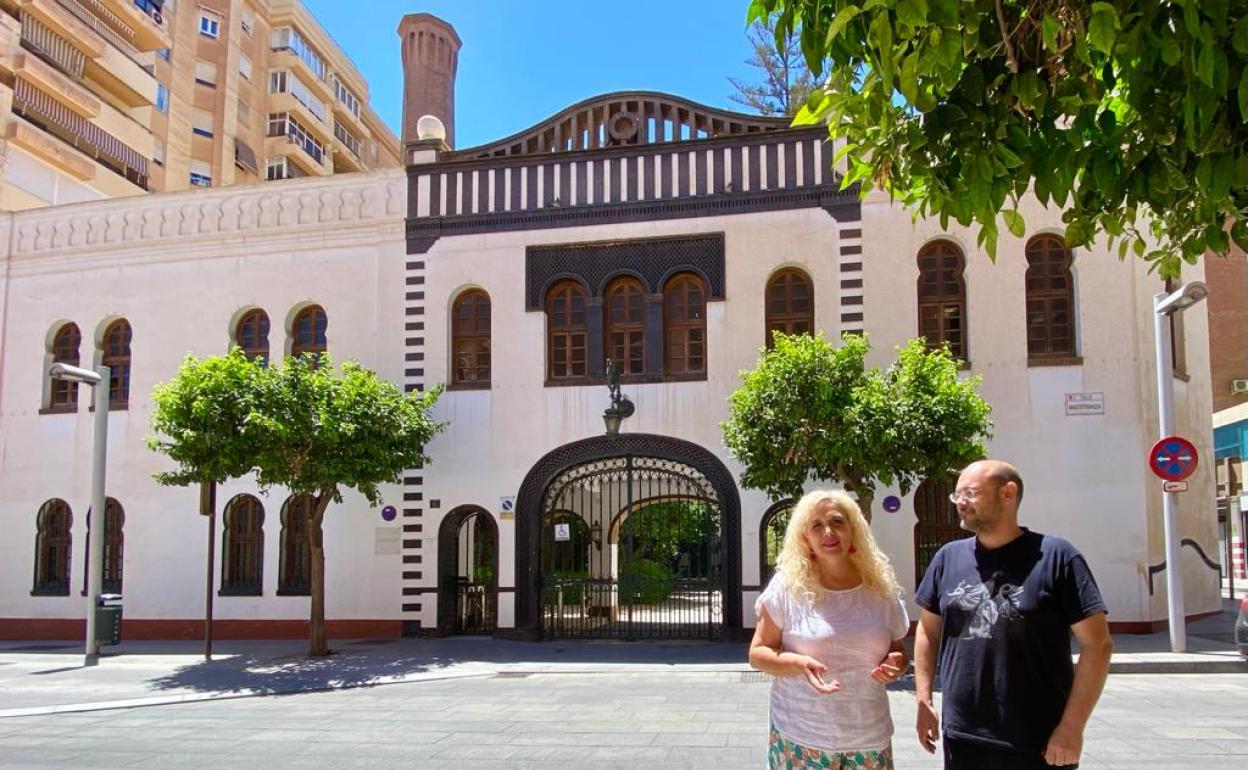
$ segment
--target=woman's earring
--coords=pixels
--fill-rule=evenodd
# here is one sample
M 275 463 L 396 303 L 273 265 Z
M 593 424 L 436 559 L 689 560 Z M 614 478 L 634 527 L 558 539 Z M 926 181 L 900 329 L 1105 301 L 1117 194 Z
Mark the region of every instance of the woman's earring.
M 848 553 L 853 554 L 857 552 L 856 546 L 853 545 L 852 544 L 848 550 Z

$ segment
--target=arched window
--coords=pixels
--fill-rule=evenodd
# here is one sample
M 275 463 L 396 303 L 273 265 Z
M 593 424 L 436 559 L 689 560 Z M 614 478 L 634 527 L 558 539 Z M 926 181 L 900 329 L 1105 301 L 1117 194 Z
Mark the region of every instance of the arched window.
M 681 378 L 704 378 L 706 371 L 706 291 L 701 279 L 691 274 L 680 274 L 668 281 L 664 291 L 664 372 L 666 376 Z
M 644 290 L 640 282 L 633 278 L 620 278 L 609 284 L 605 293 L 605 356 L 616 361 L 620 375 L 640 375 L 644 373 L 645 344 L 645 313 Z
M 121 593 L 124 549 L 124 510 L 118 501 L 110 497 L 106 501 L 106 513 L 104 535 L 104 569 L 102 587 L 103 593 Z M 91 568 L 90 539 L 90 531 L 94 523 L 93 512 L 89 509 L 87 515 L 88 538 L 84 546 L 84 558 L 83 591 L 85 595 L 89 585 L 89 576 Z
M 928 479 L 919 484 L 914 494 L 914 508 L 917 521 L 914 530 L 915 568 L 915 587 L 919 585 L 933 556 L 946 543 L 969 536 L 968 532 L 962 529 L 955 505 L 950 501 L 949 496 L 956 487 L 957 479 L 952 475 L 943 479 Z
M 573 281 L 565 281 L 554 286 L 547 297 L 547 320 L 549 380 L 565 380 L 586 377 L 587 343 L 586 310 L 586 295 L 582 285 Z
M 292 332 L 291 355 L 297 357 L 305 354 L 309 354 L 315 357 L 327 351 L 327 317 L 325 311 L 318 305 L 312 305 L 301 310 L 296 316 L 292 325 Z
M 128 406 L 131 366 L 131 348 L 132 332 L 130 324 L 124 319 L 118 319 L 110 324 L 106 329 L 102 339 L 101 365 L 110 367 L 110 408 L 124 408 Z
M 787 527 L 796 501 L 792 499 L 785 499 L 771 506 L 764 514 L 760 522 L 760 587 L 765 588 L 775 573 L 778 557 L 783 547 Z
M 239 321 L 235 330 L 234 341 L 248 358 L 253 360 L 260 359 L 268 361 L 270 357 L 269 340 L 270 322 L 266 312 L 261 309 L 254 309 L 245 313 Z
M 926 245 L 918 255 L 919 278 L 917 287 L 918 307 L 918 334 L 925 338 L 928 349 L 936 349 L 947 343 L 954 358 L 967 361 L 965 329 L 966 313 L 966 297 L 964 277 L 964 258 L 960 249 L 950 241 L 938 240 Z
M 80 352 L 81 334 L 76 324 L 71 322 L 60 325 L 53 338 L 50 353 L 51 363 L 63 363 L 74 366 L 80 366 Z M 76 412 L 78 395 L 78 383 L 61 379 L 50 379 L 48 411 L 63 412 Z
M 766 345 L 769 349 L 773 344 L 773 332 L 777 331 L 787 334 L 812 334 L 814 329 L 814 311 L 812 282 L 805 272 L 796 268 L 787 268 L 776 272 L 768 283 L 765 296 L 765 323 Z
M 310 569 L 310 527 L 316 500 L 310 495 L 303 494 L 290 497 L 283 506 L 281 517 L 281 542 L 278 595 L 309 595 L 311 582 Z
M 456 299 L 452 308 L 452 384 L 468 387 L 489 388 L 491 375 L 491 304 L 488 294 L 482 290 L 476 289 L 464 292 Z
M 264 511 L 260 501 L 252 495 L 242 494 L 233 498 L 225 508 L 224 517 L 224 534 L 222 552 L 222 577 L 220 593 L 224 595 L 261 595 L 262 589 L 264 537 L 263 533 Z
M 1071 269 L 1073 258 L 1071 252 L 1058 237 L 1045 235 L 1035 238 L 1026 247 L 1027 270 L 1025 276 L 1028 358 L 1075 357 L 1075 314 L 1073 276 Z
M 70 558 L 72 541 L 72 516 L 68 503 L 59 499 L 50 499 L 41 506 L 37 515 L 37 530 L 33 595 L 67 596 L 69 592 Z

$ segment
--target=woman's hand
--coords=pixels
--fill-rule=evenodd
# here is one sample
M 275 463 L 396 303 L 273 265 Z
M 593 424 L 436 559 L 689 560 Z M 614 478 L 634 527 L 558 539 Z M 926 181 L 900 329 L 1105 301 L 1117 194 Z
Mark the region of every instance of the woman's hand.
M 871 677 L 876 681 L 882 684 L 886 684 L 895 681 L 903 675 L 908 667 L 908 662 L 903 652 L 892 651 L 872 670 Z
M 799 676 L 804 676 L 811 687 L 821 694 L 831 694 L 837 692 L 840 688 L 840 683 L 836 680 L 825 682 L 822 677 L 827 671 L 827 667 L 812 657 L 795 653 L 784 652 L 781 656 L 781 660 L 789 665 L 792 675 Z

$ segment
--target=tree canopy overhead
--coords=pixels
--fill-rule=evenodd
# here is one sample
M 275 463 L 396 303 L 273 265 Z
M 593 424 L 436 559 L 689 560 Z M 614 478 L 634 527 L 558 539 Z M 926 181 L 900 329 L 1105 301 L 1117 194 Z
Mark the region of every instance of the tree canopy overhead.
M 1131 252 L 1150 261 L 1166 277 L 1177 276 L 1183 259 L 1193 264 L 1206 250 L 1225 255 L 1231 242 L 1248 247 L 1248 3 L 1221 0 L 751 0 L 749 21 L 776 18 L 776 38 L 797 29 L 810 70 L 827 79 L 796 119 L 800 122 L 827 121 L 832 136 L 846 140 L 847 184 L 885 188 L 918 213 L 980 226 L 979 241 L 994 257 L 999 222 L 1017 236 L 1027 231 L 1017 202 L 1030 188 L 1042 203 L 1062 206 L 1068 244 L 1088 245 L 1100 231 L 1118 242 L 1120 258 Z

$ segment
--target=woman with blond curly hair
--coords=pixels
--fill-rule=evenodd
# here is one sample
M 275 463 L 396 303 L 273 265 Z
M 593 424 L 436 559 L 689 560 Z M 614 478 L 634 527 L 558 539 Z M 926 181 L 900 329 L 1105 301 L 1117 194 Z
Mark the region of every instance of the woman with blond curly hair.
M 774 675 L 770 698 L 770 735 L 768 757 L 770 768 L 830 768 L 834 770 L 893 770 L 891 739 L 893 729 L 885 685 L 899 678 L 909 665 L 902 641 L 910 626 L 890 562 L 878 548 L 862 512 L 850 496 L 840 491 L 813 491 L 802 497 L 793 509 L 774 576 L 754 606 L 758 622 L 748 655 L 751 666 Z

